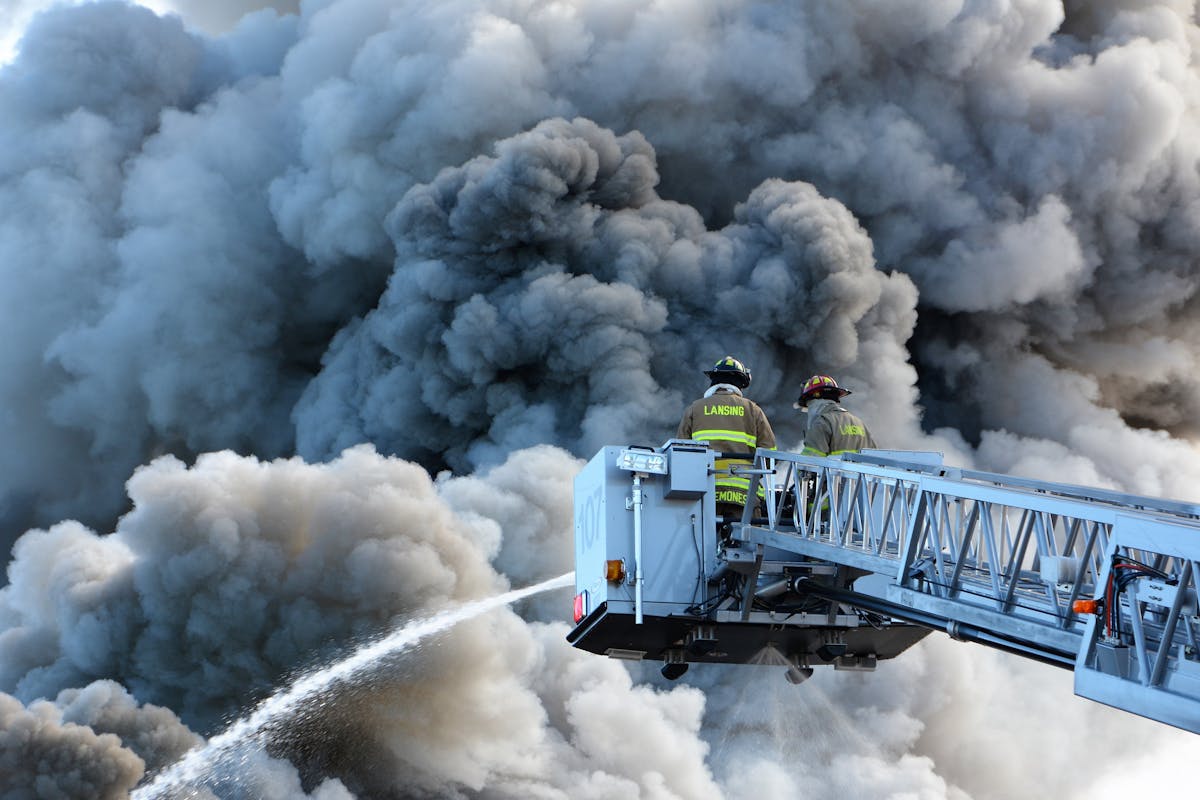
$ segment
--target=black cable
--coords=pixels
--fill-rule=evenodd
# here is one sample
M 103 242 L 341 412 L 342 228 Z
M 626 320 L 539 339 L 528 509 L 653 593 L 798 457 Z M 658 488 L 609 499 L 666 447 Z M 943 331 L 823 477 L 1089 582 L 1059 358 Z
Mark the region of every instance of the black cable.
M 1167 582 L 1176 582 L 1175 578 L 1161 570 L 1129 557 L 1114 554 L 1112 558 L 1107 587 L 1105 593 L 1105 614 L 1107 633 L 1118 640 L 1122 635 L 1120 613 L 1120 596 L 1132 582 L 1141 578 L 1156 577 Z M 1131 608 L 1131 614 L 1136 610 Z
M 1152 571 L 1162 578 L 1168 580 L 1173 580 L 1172 576 L 1159 569 L 1132 558 L 1128 556 L 1114 555 L 1113 560 L 1114 566 L 1119 562 L 1123 565 L 1132 565 Z
M 693 542 L 698 564 L 697 579 L 692 598 L 693 606 L 696 604 L 700 589 L 704 581 L 704 563 L 699 540 L 695 514 L 691 514 L 691 524 L 693 535 Z
M 882 630 L 884 622 L 886 618 L 873 612 L 869 612 L 854 606 L 854 610 L 860 619 L 876 630 Z
M 697 603 L 685 609 L 686 612 L 697 616 L 706 616 L 718 607 L 724 600 L 736 597 L 734 592 L 729 585 L 732 576 L 727 576 L 721 580 L 719 593 L 713 597 L 708 598 L 701 603 Z

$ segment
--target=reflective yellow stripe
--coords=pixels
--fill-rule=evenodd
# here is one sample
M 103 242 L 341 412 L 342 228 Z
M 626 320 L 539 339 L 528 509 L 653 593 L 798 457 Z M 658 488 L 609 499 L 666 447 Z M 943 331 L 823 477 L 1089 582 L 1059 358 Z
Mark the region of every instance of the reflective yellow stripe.
M 742 490 L 743 494 L 749 490 L 750 478 L 735 476 L 722 472 L 732 466 L 751 467 L 751 462 L 738 459 L 717 459 L 714 466 L 718 473 L 714 476 L 714 482 L 718 489 L 722 487 Z M 756 493 L 759 498 L 765 497 L 765 487 L 760 483 Z
M 716 476 L 715 483 L 719 486 L 727 486 L 739 488 L 744 490 L 748 490 L 750 481 L 746 478 L 727 476 Z
M 748 459 L 716 459 L 713 467 L 717 470 L 727 470 L 733 467 L 743 467 L 748 468 L 752 466 L 752 462 Z
M 812 456 L 826 457 L 828 454 L 824 452 L 808 446 L 803 449 L 801 455 Z
M 720 429 L 709 429 L 707 430 L 694 431 L 691 436 L 692 440 L 705 441 L 728 441 L 740 443 L 752 447 L 756 447 L 757 437 L 747 433 L 737 431 Z
M 860 451 L 857 449 L 847 449 L 845 450 L 837 450 L 833 451 L 829 454 L 830 456 L 851 453 L 856 453 Z

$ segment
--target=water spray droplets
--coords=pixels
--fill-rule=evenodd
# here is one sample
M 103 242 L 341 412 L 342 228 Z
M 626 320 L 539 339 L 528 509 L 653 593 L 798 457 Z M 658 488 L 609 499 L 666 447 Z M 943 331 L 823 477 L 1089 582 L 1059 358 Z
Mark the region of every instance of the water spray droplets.
M 294 683 L 261 702 L 251 714 L 236 721 L 201 747 L 189 752 L 179 761 L 162 771 L 150 783 L 131 794 L 131 800 L 147 800 L 162 796 L 170 789 L 175 797 L 190 784 L 203 781 L 216 764 L 247 760 L 250 747 L 263 745 L 269 737 L 272 723 L 287 714 L 294 713 L 300 705 L 335 687 L 360 677 L 377 666 L 379 660 L 410 648 L 430 636 L 447 630 L 461 622 L 536 594 L 570 585 L 575 577 L 573 572 L 537 584 L 493 597 L 470 602 L 412 622 L 397 630 L 361 647 L 342 660 L 297 679 Z

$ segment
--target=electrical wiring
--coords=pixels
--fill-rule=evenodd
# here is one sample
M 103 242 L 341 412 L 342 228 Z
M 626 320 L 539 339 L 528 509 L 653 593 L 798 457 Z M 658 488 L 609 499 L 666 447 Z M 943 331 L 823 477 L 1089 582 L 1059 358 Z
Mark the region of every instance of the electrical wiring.
M 1129 557 L 1113 554 L 1104 598 L 1105 636 L 1118 639 L 1122 636 L 1120 620 L 1120 597 L 1129 584 L 1141 578 L 1154 577 L 1173 583 L 1174 579 L 1169 574 Z

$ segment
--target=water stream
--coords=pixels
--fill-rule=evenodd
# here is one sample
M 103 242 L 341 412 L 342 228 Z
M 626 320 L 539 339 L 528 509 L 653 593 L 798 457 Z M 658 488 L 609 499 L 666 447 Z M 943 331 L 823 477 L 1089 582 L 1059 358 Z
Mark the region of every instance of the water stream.
M 379 659 L 403 651 L 429 636 L 442 632 L 461 622 L 491 610 L 546 591 L 571 585 L 575 573 L 568 573 L 541 583 L 493 597 L 467 603 L 426 618 L 413 621 L 401 628 L 361 647 L 342 660 L 304 676 L 260 703 L 251 714 L 238 720 L 202 746 L 190 751 L 179 761 L 163 770 L 148 784 L 134 791 L 130 800 L 149 800 L 167 791 L 201 781 L 213 763 L 237 750 L 264 744 L 268 734 L 267 727 L 279 718 L 292 712 L 300 705 L 336 685 L 367 673 Z

